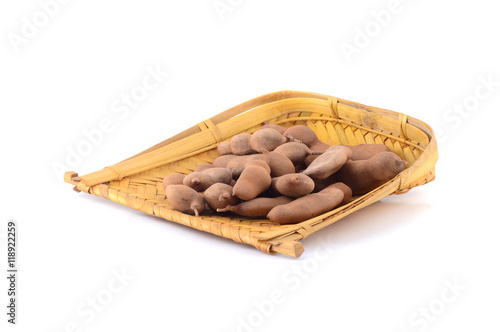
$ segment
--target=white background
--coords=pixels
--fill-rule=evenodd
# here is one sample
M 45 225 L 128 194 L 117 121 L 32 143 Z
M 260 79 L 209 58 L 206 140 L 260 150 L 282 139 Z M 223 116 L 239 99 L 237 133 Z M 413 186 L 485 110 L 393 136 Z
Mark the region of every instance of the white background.
M 6 272 L 6 229 L 9 218 L 18 221 L 18 325 L 7 324 L 7 279 L 0 281 L 1 331 L 12 331 L 444 331 L 499 330 L 500 301 L 498 190 L 499 186 L 496 147 L 499 120 L 500 82 L 498 33 L 500 26 L 497 7 L 490 1 L 272 1 L 223 0 L 217 3 L 227 9 L 222 14 L 215 9 L 213 1 L 70 1 L 4 1 L 0 6 L 1 209 L 0 214 L 1 267 Z M 388 197 L 303 240 L 306 251 L 299 259 L 263 253 L 256 249 L 151 216 L 85 193 L 76 194 L 55 169 L 62 164 L 82 175 L 116 163 L 226 109 L 260 95 L 285 89 L 318 92 L 407 114 L 430 124 L 440 136 L 436 181 L 402 195 Z M 151 70 L 161 71 L 161 79 L 142 101 L 127 108 L 120 99 L 138 89 Z M 86 144 L 86 133 L 97 131 L 102 121 L 108 122 L 107 132 L 79 158 L 66 161 L 74 150 Z M 356 53 L 344 54 L 349 45 Z

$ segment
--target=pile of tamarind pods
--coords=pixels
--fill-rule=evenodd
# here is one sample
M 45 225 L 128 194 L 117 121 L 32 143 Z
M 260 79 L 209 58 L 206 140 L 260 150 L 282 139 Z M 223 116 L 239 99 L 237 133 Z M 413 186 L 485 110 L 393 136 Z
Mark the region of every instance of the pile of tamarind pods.
M 353 195 L 362 195 L 390 180 L 406 168 L 407 163 L 383 144 L 335 145 L 331 146 L 319 140 L 314 131 L 305 125 L 295 125 L 287 128 L 274 124 L 264 124 L 261 128 L 251 134 L 243 133 L 233 136 L 230 141 L 219 143 L 217 148 L 220 155 L 210 164 L 200 164 L 189 174 L 175 173 L 167 175 L 163 180 L 166 197 L 173 209 L 197 216 L 206 210 L 221 213 L 233 213 L 248 217 L 263 217 L 280 224 L 297 223 L 317 216 L 349 202 Z

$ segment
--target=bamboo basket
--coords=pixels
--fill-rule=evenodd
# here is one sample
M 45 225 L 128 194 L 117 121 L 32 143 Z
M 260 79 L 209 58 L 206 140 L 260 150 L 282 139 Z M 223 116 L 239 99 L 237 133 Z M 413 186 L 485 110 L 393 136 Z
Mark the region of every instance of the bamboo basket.
M 267 253 L 280 253 L 298 258 L 305 250 L 299 241 L 348 215 L 389 195 L 405 193 L 411 189 L 434 180 L 436 163 L 438 158 L 436 139 L 432 130 L 426 123 L 401 113 L 364 105 L 330 96 L 314 93 L 294 91 L 280 91 L 255 98 L 214 116 L 142 152 L 116 164 L 80 177 L 75 171 L 66 172 L 64 180 L 74 186 L 75 190 L 99 196 L 140 211 L 239 242 L 251 245 Z M 182 213 L 172 209 L 165 197 L 162 180 L 168 174 L 178 172 L 188 174 L 200 163 L 209 163 L 218 156 L 217 144 L 243 132 L 253 133 L 265 121 L 288 127 L 297 124 L 303 124 L 313 129 L 322 141 L 331 145 L 337 144 L 352 145 L 364 143 L 375 143 L 384 144 L 409 163 L 409 167 L 390 181 L 363 196 L 354 196 L 350 203 L 316 217 L 297 224 L 279 225 L 267 219 L 255 219 L 206 211 L 198 217 Z

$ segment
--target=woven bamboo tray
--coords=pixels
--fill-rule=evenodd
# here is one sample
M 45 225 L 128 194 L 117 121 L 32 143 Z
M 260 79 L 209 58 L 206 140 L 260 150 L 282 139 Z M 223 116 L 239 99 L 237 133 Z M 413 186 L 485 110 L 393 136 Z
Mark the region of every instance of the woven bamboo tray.
M 438 157 L 436 139 L 431 128 L 423 122 L 403 114 L 320 94 L 295 91 L 281 91 L 264 95 L 243 103 L 217 115 L 119 163 L 89 174 L 81 176 L 72 171 L 65 173 L 65 181 L 74 185 L 77 192 L 81 191 L 105 198 L 140 211 L 239 242 L 251 245 L 267 253 L 280 253 L 298 258 L 305 250 L 299 241 L 348 215 L 389 195 L 404 193 L 415 187 L 432 181 L 435 176 L 435 167 Z M 352 145 L 364 143 L 386 144 L 391 150 L 409 163 L 409 167 L 387 183 L 364 195 L 354 197 L 350 203 L 319 216 L 297 224 L 280 225 L 265 219 L 255 219 L 232 215 L 223 215 L 208 211 L 197 217 L 172 210 L 162 188 L 162 178 L 173 172 L 190 173 L 200 163 L 209 163 L 218 156 L 216 147 L 219 142 L 226 141 L 235 135 L 244 132 L 252 133 L 260 127 L 264 121 L 288 127 L 297 124 L 303 124 L 313 129 L 322 141 L 331 145 L 338 144 Z

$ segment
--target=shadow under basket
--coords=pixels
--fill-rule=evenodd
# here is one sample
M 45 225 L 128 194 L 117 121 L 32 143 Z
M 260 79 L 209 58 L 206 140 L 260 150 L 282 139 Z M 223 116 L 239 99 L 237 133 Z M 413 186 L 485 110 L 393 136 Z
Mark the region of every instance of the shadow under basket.
M 432 181 L 435 176 L 435 167 L 438 157 L 436 139 L 432 130 L 426 123 L 406 115 L 321 94 L 295 91 L 281 91 L 264 95 L 243 103 L 217 115 L 119 163 L 89 174 L 81 176 L 72 171 L 65 173 L 64 180 L 74 185 L 77 192 L 81 191 L 102 197 L 137 210 L 242 243 L 251 245 L 267 253 L 280 253 L 298 258 L 305 250 L 299 241 L 348 215 L 389 195 L 405 193 L 415 187 Z M 306 125 L 315 131 L 320 140 L 331 145 L 339 144 L 352 145 L 367 143 L 385 144 L 392 151 L 408 162 L 410 166 L 390 181 L 362 196 L 356 196 L 347 204 L 316 217 L 297 224 L 280 225 L 263 218 L 258 219 L 229 214 L 206 211 L 197 217 L 173 210 L 165 196 L 162 181 L 166 175 L 177 172 L 188 174 L 199 164 L 212 162 L 218 155 L 217 143 L 230 140 L 233 135 L 245 132 L 251 133 L 260 128 L 265 121 L 287 127 L 299 124 Z

